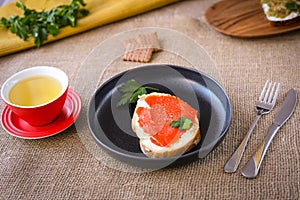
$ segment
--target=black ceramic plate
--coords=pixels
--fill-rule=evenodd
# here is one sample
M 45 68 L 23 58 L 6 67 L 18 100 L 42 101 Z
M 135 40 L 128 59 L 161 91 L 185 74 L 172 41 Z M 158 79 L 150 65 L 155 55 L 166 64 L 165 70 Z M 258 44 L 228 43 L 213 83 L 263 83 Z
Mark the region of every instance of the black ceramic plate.
M 230 124 L 232 115 L 230 102 L 228 97 L 220 85 L 214 80 L 206 75 L 196 71 L 182 67 L 167 65 L 151 65 L 138 68 L 124 72 L 115 76 L 103 84 L 95 93 L 90 101 L 88 111 L 88 123 L 90 131 L 99 146 L 109 153 L 114 158 L 132 165 L 144 168 L 153 168 L 157 169 L 172 165 L 185 164 L 198 159 L 203 158 L 214 149 L 225 135 Z M 201 141 L 198 145 L 183 155 L 176 157 L 159 159 L 149 158 L 144 155 L 140 149 L 139 144 L 139 140 L 135 135 L 131 128 L 131 118 L 133 111 L 135 105 L 116 106 L 122 94 L 118 89 L 122 85 L 132 78 L 141 84 L 158 88 L 160 92 L 168 93 L 177 96 L 199 111 L 198 117 L 200 124 Z

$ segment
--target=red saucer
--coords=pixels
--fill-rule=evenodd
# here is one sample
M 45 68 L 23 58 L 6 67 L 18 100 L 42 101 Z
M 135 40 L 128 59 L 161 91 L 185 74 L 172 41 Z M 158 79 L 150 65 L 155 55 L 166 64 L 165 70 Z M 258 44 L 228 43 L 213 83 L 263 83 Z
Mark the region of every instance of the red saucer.
M 57 118 L 51 123 L 44 126 L 35 126 L 31 125 L 14 114 L 6 105 L 2 112 L 1 121 L 3 128 L 10 134 L 16 137 L 27 139 L 38 139 L 52 136 L 59 133 L 63 131 L 73 124 L 79 116 L 81 109 L 81 100 L 78 94 L 76 94 L 72 89 L 68 89 L 67 99 L 61 112 Z

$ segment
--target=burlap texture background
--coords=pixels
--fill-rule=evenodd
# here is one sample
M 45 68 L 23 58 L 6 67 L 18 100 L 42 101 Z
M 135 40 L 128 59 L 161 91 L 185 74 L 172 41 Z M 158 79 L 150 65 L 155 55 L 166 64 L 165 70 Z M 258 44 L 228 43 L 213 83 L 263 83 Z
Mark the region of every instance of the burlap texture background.
M 241 175 L 241 166 L 236 174 L 226 174 L 223 170 L 224 164 L 247 132 L 255 115 L 254 106 L 263 85 L 267 79 L 279 82 L 283 85 L 274 112 L 263 117 L 259 122 L 251 138 L 240 166 L 245 164 L 264 138 L 267 130 L 288 89 L 295 88 L 299 95 L 300 87 L 300 61 L 299 63 L 300 36 L 298 31 L 274 37 L 258 39 L 240 39 L 228 37 L 216 32 L 209 27 L 203 18 L 180 17 L 180 9 L 186 9 L 184 2 L 162 9 L 100 28 L 47 45 L 40 49 L 34 49 L 0 58 L 0 85 L 12 74 L 27 67 L 39 65 L 49 65 L 56 66 L 64 70 L 69 75 L 71 82 L 71 88 L 77 88 L 83 101 L 83 107 L 81 116 L 86 115 L 87 103 L 90 97 L 98 85 L 116 73 L 135 64 L 125 64 L 118 69 L 115 61 L 99 75 L 98 80 L 92 80 L 92 84 L 89 76 L 93 71 L 88 72 L 84 75 L 80 74 L 89 55 L 99 44 L 114 35 L 122 32 L 145 27 L 160 27 L 175 30 L 191 38 L 205 49 L 215 64 L 222 83 L 232 103 L 233 116 L 230 128 L 223 142 L 204 159 L 181 167 L 144 173 L 133 173 L 121 171 L 101 162 L 89 152 L 81 138 L 81 134 L 87 134 L 88 130 L 83 127 L 72 126 L 62 133 L 49 138 L 38 140 L 24 140 L 12 137 L 0 127 L 0 199 L 298 199 L 300 195 L 299 148 L 299 122 L 300 114 L 298 105 L 291 118 L 275 137 L 267 153 L 259 176 L 253 180 L 244 179 Z M 181 59 L 166 55 L 165 61 L 175 62 L 174 64 L 186 64 Z M 4 109 L 4 104 L 1 100 L 0 109 Z M 208 5 L 208 1 L 203 1 L 203 6 Z M 155 61 L 161 58 L 158 53 Z M 81 132 L 77 130 L 86 130 Z

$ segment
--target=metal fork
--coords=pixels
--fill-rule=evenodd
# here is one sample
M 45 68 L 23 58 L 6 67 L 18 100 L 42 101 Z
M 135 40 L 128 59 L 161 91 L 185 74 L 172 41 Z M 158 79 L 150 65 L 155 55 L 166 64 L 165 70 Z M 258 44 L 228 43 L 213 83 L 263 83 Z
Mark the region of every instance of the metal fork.
M 258 121 L 261 117 L 261 116 L 270 112 L 273 108 L 276 102 L 276 101 L 280 87 L 280 83 L 276 84 L 276 82 L 272 83 L 267 80 L 262 91 L 258 101 L 256 105 L 256 109 L 257 113 L 256 117 L 249 130 L 245 137 L 239 146 L 228 161 L 227 162 L 224 167 L 225 172 L 230 173 L 232 173 L 236 171 L 239 165 L 249 139 Z

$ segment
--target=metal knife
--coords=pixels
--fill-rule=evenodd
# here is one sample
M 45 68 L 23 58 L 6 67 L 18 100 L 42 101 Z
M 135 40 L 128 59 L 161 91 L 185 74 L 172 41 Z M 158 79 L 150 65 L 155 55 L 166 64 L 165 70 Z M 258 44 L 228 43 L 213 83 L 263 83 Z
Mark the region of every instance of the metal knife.
M 242 175 L 245 177 L 250 178 L 254 178 L 258 175 L 261 164 L 268 148 L 271 142 L 275 135 L 282 126 L 289 118 L 292 114 L 296 106 L 297 102 L 297 93 L 294 89 L 290 89 L 287 93 L 287 96 L 286 96 L 282 106 L 275 116 L 275 118 L 272 123 L 272 124 L 269 129 L 266 137 L 261 145 L 258 149 L 243 168 L 242 171 Z

